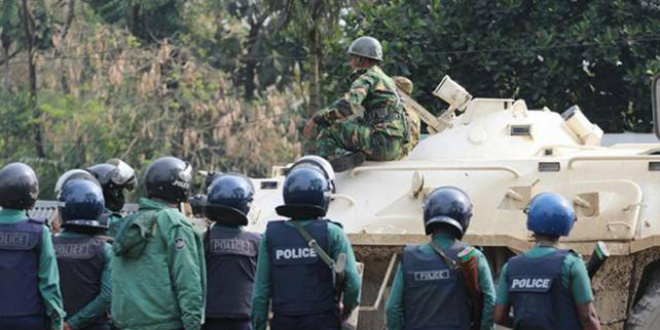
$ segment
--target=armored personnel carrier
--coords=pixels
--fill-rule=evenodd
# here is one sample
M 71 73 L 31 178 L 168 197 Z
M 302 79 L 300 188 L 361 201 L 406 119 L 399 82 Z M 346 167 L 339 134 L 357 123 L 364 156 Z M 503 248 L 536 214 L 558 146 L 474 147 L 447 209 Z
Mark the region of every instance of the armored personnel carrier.
M 359 329 L 383 329 L 383 308 L 402 246 L 427 241 L 422 224 L 422 202 L 426 194 L 436 187 L 450 185 L 459 187 L 471 195 L 476 209 L 465 241 L 482 247 L 489 260 L 492 271 L 497 275 L 508 258 L 531 247 L 532 238 L 526 227 L 523 210 L 533 196 L 544 191 L 558 192 L 573 202 L 579 218 L 570 236 L 562 240 L 563 245 L 588 257 L 597 241 L 605 241 L 612 255 L 593 280 L 597 308 L 605 329 L 660 329 L 658 309 L 660 301 L 660 144 L 623 144 L 601 147 L 602 130 L 590 122 L 576 105 L 561 114 L 546 109 L 528 109 L 524 100 L 476 98 L 447 76 L 433 93 L 449 104 L 449 109 L 440 117 L 433 116 L 409 98 L 404 99 L 407 108 L 418 113 L 432 132 L 403 160 L 391 162 L 368 162 L 347 172 L 337 174 L 336 187 L 328 217 L 341 223 L 354 246 L 358 260 L 365 265 Z M 274 166 L 271 178 L 255 179 L 257 191 L 250 227 L 263 232 L 268 221 L 279 218 L 274 212 L 275 206 L 283 204 L 281 190 L 287 166 Z M 657 78 L 653 84 L 654 118 L 658 118 L 660 88 Z

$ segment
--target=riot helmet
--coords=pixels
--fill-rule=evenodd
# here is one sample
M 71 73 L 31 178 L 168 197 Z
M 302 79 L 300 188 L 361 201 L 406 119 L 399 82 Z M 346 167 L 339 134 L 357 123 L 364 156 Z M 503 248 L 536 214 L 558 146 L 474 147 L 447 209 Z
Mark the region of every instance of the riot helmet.
M 157 198 L 170 203 L 179 203 L 188 201 L 189 190 L 192 180 L 192 168 L 189 163 L 174 157 L 169 156 L 160 158 L 149 165 L 145 173 L 145 182 L 148 198 Z
M 335 172 L 332 167 L 329 161 L 322 157 L 314 155 L 308 155 L 300 158 L 291 166 L 291 169 L 301 166 L 314 166 L 320 169 L 324 174 L 330 185 L 331 190 L 333 193 L 336 191 L 335 180 Z
M 279 215 L 285 216 L 296 219 L 324 217 L 327 212 L 330 200 L 331 190 L 330 185 L 323 171 L 316 167 L 309 166 L 293 168 L 286 177 L 283 187 L 283 193 L 284 205 L 279 206 L 275 209 Z
M 100 183 L 97 180 L 92 174 L 84 170 L 80 169 L 73 169 L 66 172 L 59 177 L 56 183 L 55 188 L 55 196 L 58 201 L 62 201 L 62 192 L 64 187 L 71 181 L 79 179 L 87 180 L 92 182 L 96 184 L 101 187 Z
M 378 61 L 382 61 L 383 52 L 382 47 L 379 41 L 372 37 L 367 36 L 363 36 L 356 39 L 351 43 L 347 52 L 348 54 L 362 57 Z
M 113 212 L 120 212 L 125 203 L 124 189 L 133 190 L 137 184 L 137 180 L 134 169 L 124 162 L 118 159 L 111 159 L 108 163 L 102 164 L 96 164 L 86 169 L 100 182 L 102 186 L 106 207 Z
M 423 216 L 426 235 L 433 233 L 431 229 L 434 224 L 444 224 L 456 230 L 459 239 L 463 237 L 469 226 L 472 215 L 472 211 L 473 207 L 469 197 L 466 193 L 457 187 L 446 186 L 437 188 L 430 193 L 425 199 L 423 205 Z
M 0 169 L 0 207 L 9 209 L 28 210 L 32 208 L 36 202 L 39 190 L 37 177 L 33 169 L 28 165 L 21 163 L 11 163 Z
M 59 209 L 63 227 L 68 228 L 73 227 L 107 229 L 105 224 L 100 223 L 99 219 L 105 208 L 104 201 L 103 192 L 100 186 L 91 181 L 83 179 L 75 179 L 68 182 L 64 187 L 61 193 L 61 198 Z
M 568 236 L 577 218 L 574 210 L 570 202 L 560 195 L 555 193 L 546 192 L 536 195 L 530 202 L 525 211 L 527 215 L 527 228 L 536 234 L 552 237 Z
M 254 187 L 251 181 L 243 175 L 231 173 L 221 175 L 214 180 L 208 189 L 206 204 L 204 208 L 204 213 L 207 218 L 221 224 L 230 225 L 244 226 L 248 224 L 247 213 L 248 215 L 254 196 Z

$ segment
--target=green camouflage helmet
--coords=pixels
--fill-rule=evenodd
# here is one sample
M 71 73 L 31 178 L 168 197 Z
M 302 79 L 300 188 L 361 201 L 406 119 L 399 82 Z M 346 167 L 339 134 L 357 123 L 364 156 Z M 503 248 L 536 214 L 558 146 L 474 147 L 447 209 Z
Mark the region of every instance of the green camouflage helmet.
M 347 54 L 354 55 L 375 60 L 382 61 L 382 47 L 380 43 L 377 39 L 368 36 L 364 36 L 354 40 L 351 44 L 349 48 Z

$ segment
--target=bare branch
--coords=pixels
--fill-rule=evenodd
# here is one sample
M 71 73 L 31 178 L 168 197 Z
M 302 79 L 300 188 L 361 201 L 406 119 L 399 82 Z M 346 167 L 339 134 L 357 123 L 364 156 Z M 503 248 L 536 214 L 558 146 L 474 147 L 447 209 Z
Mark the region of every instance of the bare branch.
M 61 31 L 58 39 L 63 40 L 66 36 L 67 35 L 73 20 L 75 12 L 75 0 L 68 0 L 68 9 L 64 27 L 62 31 Z

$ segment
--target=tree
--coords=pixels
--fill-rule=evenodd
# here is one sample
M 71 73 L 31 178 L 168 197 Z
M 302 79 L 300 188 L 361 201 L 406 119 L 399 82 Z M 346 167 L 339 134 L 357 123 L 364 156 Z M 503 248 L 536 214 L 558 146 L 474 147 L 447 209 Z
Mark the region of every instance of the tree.
M 19 4 L 16 0 L 0 0 L 0 40 L 3 52 L 4 72 L 3 81 L 4 79 L 4 87 L 8 92 L 10 84 L 10 59 L 14 57 L 19 51 L 15 51 L 11 55 L 10 52 L 15 40 L 20 32 L 21 20 Z
M 623 130 L 649 131 L 651 123 L 649 85 L 651 76 L 660 71 L 660 59 L 658 55 L 660 20 L 660 10 L 648 1 L 598 0 L 583 1 L 539 0 L 491 0 L 452 1 L 392 0 L 364 4 L 346 17 L 345 32 L 347 36 L 371 35 L 382 40 L 385 53 L 385 66 L 388 73 L 408 76 L 416 83 L 415 95 L 422 104 L 439 112 L 445 106 L 430 94 L 444 74 L 449 74 L 475 96 L 523 98 L 531 107 L 540 108 L 546 106 L 555 111 L 562 111 L 574 104 L 579 104 L 588 117 L 607 131 L 618 132 Z M 340 71 L 346 69 L 336 65 L 329 65 Z
M 281 27 L 290 27 L 306 41 L 309 49 L 310 98 L 309 103 L 309 109 L 310 115 L 316 112 L 320 107 L 322 97 L 320 83 L 323 52 L 324 47 L 330 36 L 334 35 L 338 26 L 342 11 L 348 5 L 348 1 L 344 0 L 266 0 L 272 10 L 279 14 L 279 23 Z
M 178 34 L 185 33 L 185 27 L 183 15 L 186 0 L 90 0 L 87 1 L 92 8 L 105 22 L 113 24 L 119 24 L 127 27 L 132 34 L 144 41 L 151 43 L 156 43 L 160 42 L 164 39 L 170 39 L 175 38 Z

